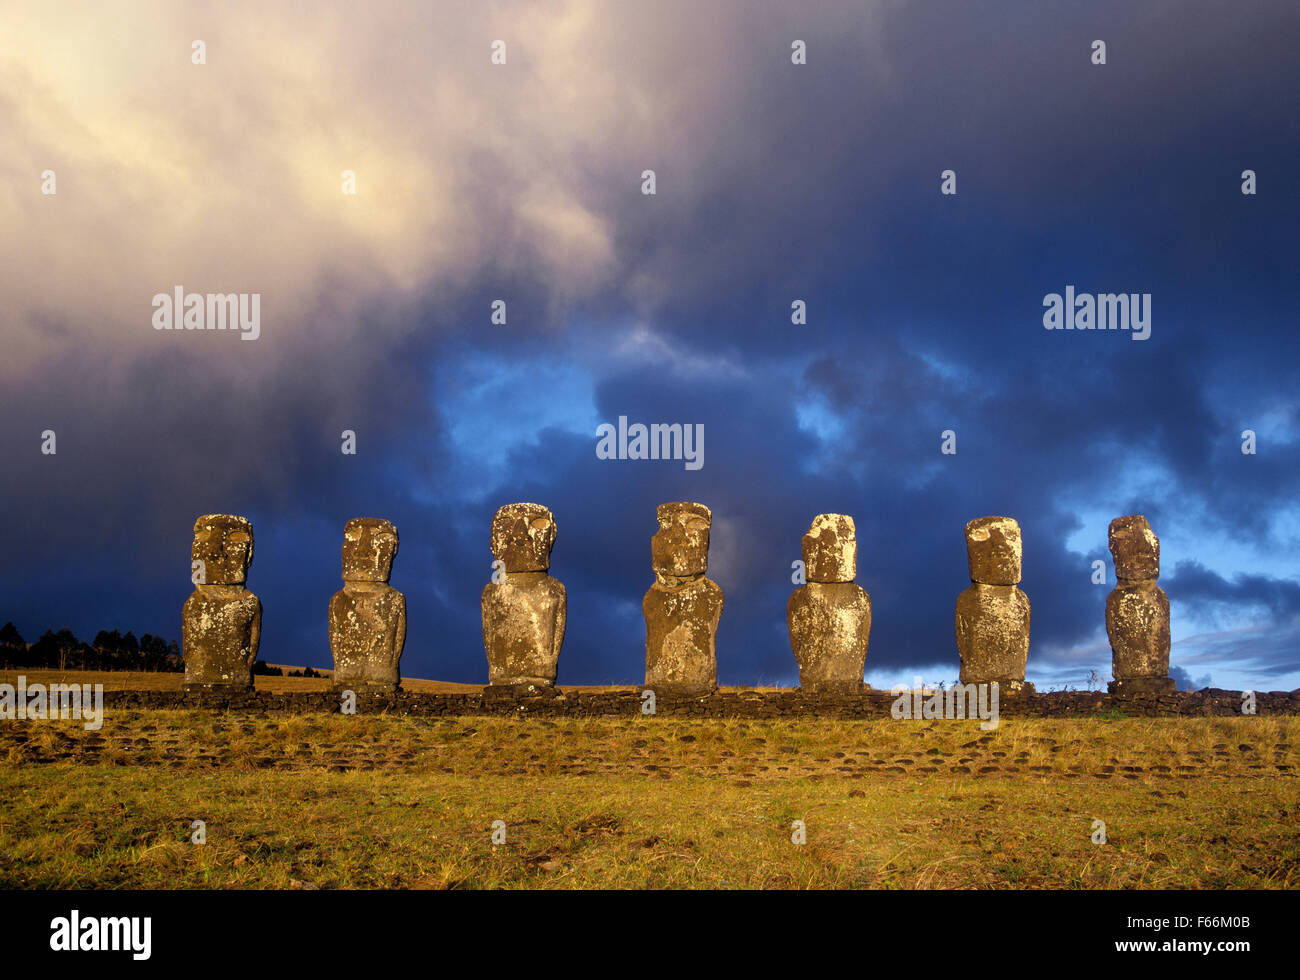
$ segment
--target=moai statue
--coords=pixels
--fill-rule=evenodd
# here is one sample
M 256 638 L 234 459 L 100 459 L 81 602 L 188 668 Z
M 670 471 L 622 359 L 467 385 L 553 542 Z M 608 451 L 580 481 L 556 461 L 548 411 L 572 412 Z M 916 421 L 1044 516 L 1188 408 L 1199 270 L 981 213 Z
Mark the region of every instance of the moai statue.
M 1107 686 L 1112 693 L 1150 692 L 1163 693 L 1176 691 L 1176 682 L 1169 676 L 1170 630 L 1170 608 L 1168 596 L 1157 584 L 1159 573 L 1159 541 L 1142 514 L 1117 517 L 1109 524 L 1108 541 L 1118 582 L 1106 602 L 1106 628 L 1113 654 L 1113 681 Z
M 787 604 L 787 621 L 791 644 L 800 672 L 800 683 L 803 690 L 830 693 L 856 693 L 864 689 L 863 676 L 871 623 L 871 605 L 868 593 L 855 583 L 857 547 L 854 521 L 847 515 L 823 514 L 816 517 L 801 541 L 806 583 L 795 590 Z
M 334 662 L 333 687 L 341 689 L 369 688 L 396 691 L 400 684 L 399 661 L 404 647 L 406 628 L 405 596 L 387 584 L 400 541 L 396 527 L 387 520 L 371 518 L 353 518 L 345 524 L 342 552 L 342 576 L 345 587 L 331 597 L 328 609 L 329 639 Z
M 998 682 L 1000 694 L 1033 693 L 1034 687 L 1025 681 L 1030 625 L 1030 605 L 1027 595 L 1016 586 L 1021 579 L 1022 549 L 1020 527 L 1013 518 L 990 516 L 969 521 L 965 528 L 971 586 L 960 594 L 956 603 L 955 630 L 960 659 L 960 680 L 962 684 Z
M 483 636 L 489 669 L 489 689 L 506 687 L 519 694 L 539 694 L 553 689 L 566 625 L 567 602 L 564 585 L 548 575 L 550 555 L 557 536 L 557 525 L 549 508 L 533 503 L 515 503 L 502 506 L 493 517 L 490 548 L 499 565 L 481 595 Z
M 667 695 L 700 696 L 711 694 L 716 688 L 716 635 L 724 600 L 721 588 L 706 576 L 711 518 L 711 511 L 700 503 L 678 502 L 661 504 L 656 510 L 660 528 L 650 542 L 655 580 L 643 598 L 643 613 L 646 624 L 646 688 Z
M 185 670 L 184 687 L 188 690 L 248 691 L 253 687 L 252 672 L 259 646 L 262 614 L 261 602 L 244 584 L 253 556 L 253 531 L 250 522 L 242 517 L 227 515 L 203 515 L 195 521 L 192 548 L 192 578 L 196 587 L 182 607 L 182 645 Z

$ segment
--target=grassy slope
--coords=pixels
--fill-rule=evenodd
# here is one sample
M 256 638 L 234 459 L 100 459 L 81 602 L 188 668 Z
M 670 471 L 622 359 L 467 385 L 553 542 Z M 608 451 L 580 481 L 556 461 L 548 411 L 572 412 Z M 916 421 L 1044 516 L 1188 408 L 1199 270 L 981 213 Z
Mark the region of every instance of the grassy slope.
M 112 714 L 101 733 L 87 733 L 75 722 L 0 725 L 0 887 L 711 887 L 1299 887 L 1300 883 L 1300 784 L 1296 744 L 1300 718 L 1005 720 L 994 733 L 963 722 L 685 721 L 652 718 L 557 721 L 503 718 L 426 719 L 325 715 L 266 717 L 141 710 Z M 207 844 L 187 844 L 193 819 L 207 821 Z M 1108 844 L 1092 844 L 1092 820 L 1105 820 Z M 507 843 L 491 844 L 492 821 L 505 820 Z M 794 820 L 807 823 L 807 844 L 790 842 Z

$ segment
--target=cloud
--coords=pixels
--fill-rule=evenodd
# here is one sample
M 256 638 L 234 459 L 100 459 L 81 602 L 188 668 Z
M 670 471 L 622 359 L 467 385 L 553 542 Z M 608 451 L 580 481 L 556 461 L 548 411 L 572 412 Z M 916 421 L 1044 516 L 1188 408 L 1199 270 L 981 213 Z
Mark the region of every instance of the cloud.
M 1212 686 L 1212 677 L 1208 673 L 1196 680 L 1182 667 L 1177 665 L 1171 665 L 1170 676 L 1176 681 L 1178 691 L 1193 691 L 1207 688 Z
M 1300 616 L 1300 582 L 1257 574 L 1239 573 L 1228 580 L 1195 560 L 1185 560 L 1177 563 L 1174 576 L 1164 584 L 1172 600 L 1182 604 L 1202 620 L 1213 622 L 1226 613 L 1241 613 L 1256 609 L 1266 610 L 1273 620 L 1286 621 Z
M 244 3 L 209 11 L 150 3 L 9 3 L 0 85 L 0 127 L 10 136 L 0 168 L 0 308 L 7 346 L 1 363 L 0 588 L 25 633 L 59 625 L 174 633 L 194 515 L 232 510 L 255 518 L 268 650 L 324 666 L 323 600 L 334 588 L 341 523 L 358 514 L 393 517 L 404 539 L 393 582 L 412 598 L 408 671 L 473 680 L 483 673 L 477 612 L 491 511 L 512 499 L 550 503 L 562 527 L 554 562 L 572 603 L 561 680 L 636 679 L 644 654 L 640 610 L 656 503 L 698 498 L 715 510 L 713 571 L 728 594 L 718 645 L 723 680 L 795 679 L 783 618 L 799 538 L 816 512 L 843 511 L 858 521 L 861 577 L 876 610 L 867 668 L 884 678 L 956 661 L 952 603 L 967 581 L 961 528 L 970 517 L 1003 512 L 1021 521 L 1033 613 L 1030 675 L 1070 684 L 1107 665 L 1102 589 L 1089 580 L 1111 516 L 1145 512 L 1163 539 L 1179 666 L 1220 679 L 1294 675 L 1296 465 L 1300 341 L 1288 317 L 1300 205 L 1279 191 L 1296 148 L 1275 94 L 1296 88 L 1290 7 L 1169 20 L 1167 4 L 1104 3 L 1066 14 L 1026 2 L 996 21 L 964 4 L 827 4 L 810 13 L 774 2 L 473 4 Z M 1066 285 L 1154 293 L 1151 340 L 1041 330 L 1041 297 Z M 262 339 L 152 331 L 150 297 L 173 286 L 263 294 Z M 593 425 L 618 417 L 706 425 L 706 468 L 596 460 Z M 1257 201 L 1235 189 L 1244 158 L 1262 175 Z M 1115 37 L 1105 68 L 1086 63 L 1092 38 Z M 938 174 L 956 168 L 959 195 L 940 196 Z M 809 65 L 789 64 L 791 39 L 808 41 Z M 358 432 L 358 456 L 340 456 L 341 430 Z M 38 436 L 55 428 L 60 454 L 41 456 Z M 1256 457 L 1239 453 L 1245 427 L 1261 435 Z M 58 195 L 38 193 L 44 168 L 58 172 Z M 507 41 L 507 65 L 489 64 L 492 40 Z M 358 196 L 340 194 L 342 170 L 357 172 Z M 939 453 L 940 432 L 957 432 L 957 456 Z M 808 302 L 808 324 L 789 322 L 794 298 Z M 190 64 L 192 39 L 207 42 L 207 65 Z M 508 324 L 488 322 L 496 298 L 508 301 Z M 658 194 L 640 195 L 645 168 L 657 171 Z

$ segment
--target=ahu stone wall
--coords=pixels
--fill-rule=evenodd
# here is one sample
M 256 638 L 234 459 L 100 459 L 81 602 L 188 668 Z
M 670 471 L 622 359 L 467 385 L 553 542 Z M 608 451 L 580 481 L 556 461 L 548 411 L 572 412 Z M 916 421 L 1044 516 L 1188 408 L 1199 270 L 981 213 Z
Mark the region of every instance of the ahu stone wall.
M 355 713 L 429 717 L 467 715 L 646 718 L 641 688 L 609 691 L 555 688 L 548 695 L 496 696 L 486 693 L 357 692 Z M 819 718 L 853 720 L 889 719 L 899 696 L 878 690 L 852 694 L 811 694 L 798 690 L 740 690 L 716 691 L 703 697 L 656 697 L 654 718 L 737 718 L 748 719 Z M 1243 704 L 1243 692 L 1209 689 L 1195 692 L 1122 695 L 1098 692 L 1058 692 L 1010 697 L 1000 701 L 999 718 L 1164 717 L 1240 716 Z M 117 709 L 203 709 L 241 713 L 340 713 L 341 697 L 334 691 L 281 693 L 249 692 L 234 694 L 225 692 L 106 691 L 105 706 Z M 1300 715 L 1300 691 L 1254 693 L 1255 715 Z

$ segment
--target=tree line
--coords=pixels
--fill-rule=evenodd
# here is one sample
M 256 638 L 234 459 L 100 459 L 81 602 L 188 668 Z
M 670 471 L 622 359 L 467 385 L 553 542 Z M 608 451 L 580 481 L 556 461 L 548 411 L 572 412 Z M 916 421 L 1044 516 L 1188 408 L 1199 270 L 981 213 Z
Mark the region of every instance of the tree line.
M 131 630 L 122 635 L 117 629 L 110 631 L 100 630 L 90 644 L 80 640 L 67 627 L 56 632 L 48 629 L 35 643 L 27 644 L 12 622 L 7 622 L 0 630 L 0 669 L 31 668 L 61 670 L 179 672 L 185 669 L 177 642 L 147 633 L 138 639 Z

